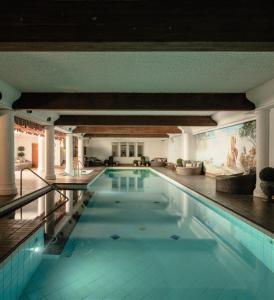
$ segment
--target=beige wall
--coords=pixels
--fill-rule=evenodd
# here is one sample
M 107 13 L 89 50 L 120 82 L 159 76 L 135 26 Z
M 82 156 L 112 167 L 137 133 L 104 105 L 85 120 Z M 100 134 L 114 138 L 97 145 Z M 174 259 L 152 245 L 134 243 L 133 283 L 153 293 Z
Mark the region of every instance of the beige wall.
M 32 143 L 37 143 L 38 145 L 38 136 L 25 134 L 23 133 L 19 133 L 15 132 L 14 137 L 14 146 L 15 144 L 14 151 L 14 155 L 15 159 L 17 158 L 17 154 L 18 152 L 17 148 L 20 146 L 24 146 L 25 148 L 25 159 L 31 161 L 32 161 Z M 61 144 L 59 140 L 55 140 L 55 165 L 59 166 L 64 159 L 64 150 L 61 146 Z
M 17 158 L 17 154 L 18 152 L 17 148 L 20 146 L 24 146 L 25 148 L 25 159 L 32 161 L 32 143 L 37 143 L 38 145 L 38 136 L 31 135 L 20 133 L 15 133 L 14 153 L 14 157 Z

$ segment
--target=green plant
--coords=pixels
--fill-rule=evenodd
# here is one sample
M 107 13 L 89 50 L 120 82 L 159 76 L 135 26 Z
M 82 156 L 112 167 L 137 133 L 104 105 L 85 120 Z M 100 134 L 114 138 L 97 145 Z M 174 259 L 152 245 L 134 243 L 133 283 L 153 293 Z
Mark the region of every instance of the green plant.
M 141 162 L 144 166 L 145 162 L 145 156 L 141 156 Z
M 269 167 L 265 167 L 267 168 L 262 169 L 259 175 L 259 176 L 262 181 L 273 182 L 274 182 L 274 168 Z
M 176 162 L 177 164 L 177 166 L 182 166 L 182 164 L 183 160 L 180 158 L 178 158 Z
M 18 152 L 22 152 L 25 151 L 25 147 L 24 146 L 20 146 L 17 148 Z
M 24 146 L 20 146 L 17 148 L 18 154 L 17 152 L 17 156 L 21 159 L 25 156 L 25 152 L 23 151 L 25 151 L 25 147 Z
M 239 133 L 240 137 L 244 137 L 248 138 L 251 143 L 255 146 L 256 144 L 256 122 L 254 121 L 248 121 L 250 122 L 245 122 L 239 130 Z
M 139 165 L 138 164 L 138 160 L 133 160 L 133 164 Z

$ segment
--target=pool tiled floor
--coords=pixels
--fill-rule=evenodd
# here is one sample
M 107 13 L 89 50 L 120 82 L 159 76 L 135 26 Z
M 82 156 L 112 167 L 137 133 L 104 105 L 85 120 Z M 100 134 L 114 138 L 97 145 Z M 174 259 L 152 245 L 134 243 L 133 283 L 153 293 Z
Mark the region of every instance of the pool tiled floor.
M 40 299 L 48 300 L 61 299 L 69 300 L 90 299 L 127 299 L 131 300 L 142 299 L 158 300 L 164 299 L 179 300 L 234 300 L 272 300 L 274 275 L 246 248 L 233 235 L 224 240 L 224 235 L 238 229 L 238 223 L 227 226 L 227 220 L 208 212 L 199 202 L 194 201 L 161 178 L 151 175 L 144 180 L 144 184 L 135 189 L 122 185 L 120 191 L 114 182 L 105 176 L 93 186 L 94 195 L 73 231 L 61 255 L 45 255 L 40 265 L 23 293 L 21 300 Z M 114 240 L 109 237 L 115 234 L 120 235 L 119 239 Z M 224 222 L 213 223 L 214 218 L 220 218 Z M 181 237 L 175 241 L 170 237 L 174 235 Z M 157 187 L 157 192 L 152 187 L 155 183 Z M 119 205 L 115 205 L 115 200 L 120 201 Z M 161 203 L 155 205 L 155 200 Z M 147 230 L 140 230 L 141 226 Z M 219 232 L 224 234 L 218 237 Z

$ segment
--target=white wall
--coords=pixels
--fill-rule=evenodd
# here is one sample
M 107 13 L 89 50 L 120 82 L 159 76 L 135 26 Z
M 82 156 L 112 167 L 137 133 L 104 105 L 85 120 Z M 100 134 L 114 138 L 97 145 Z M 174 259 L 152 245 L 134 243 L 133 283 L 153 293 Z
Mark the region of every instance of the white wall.
M 86 156 L 93 156 L 99 159 L 104 160 L 111 156 L 112 152 L 112 143 L 115 142 L 128 142 L 128 143 L 132 142 L 137 143 L 137 142 L 144 143 L 144 156 L 149 157 L 150 160 L 156 157 L 167 157 L 166 145 L 165 144 L 164 139 L 158 138 L 92 138 L 89 140 L 85 140 L 84 144 L 87 148 Z M 115 158 L 121 163 L 124 164 L 128 163 L 132 163 L 134 159 L 138 159 L 138 157 L 119 157 Z
M 184 154 L 183 134 L 179 135 L 170 136 L 165 142 L 166 151 L 167 155 L 168 162 L 172 163 L 176 163 L 177 159 L 179 158 L 186 159 L 185 155 Z M 188 159 L 195 160 L 196 156 L 196 152 L 195 149 L 196 145 L 194 142 L 194 136 L 192 135 L 189 140 L 190 154 L 190 158 Z
M 182 158 L 182 151 L 183 147 L 182 140 L 182 135 L 177 136 L 169 137 L 168 142 L 168 152 L 167 159 L 168 157 L 168 162 L 175 163 L 177 163 L 176 162 L 178 158 Z

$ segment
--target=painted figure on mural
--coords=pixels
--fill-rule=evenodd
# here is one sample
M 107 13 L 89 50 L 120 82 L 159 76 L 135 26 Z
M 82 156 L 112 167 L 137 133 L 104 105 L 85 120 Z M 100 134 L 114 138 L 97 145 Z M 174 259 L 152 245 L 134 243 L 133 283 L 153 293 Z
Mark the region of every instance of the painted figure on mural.
M 254 146 L 247 152 L 246 147 L 243 148 L 243 152 L 241 154 L 240 158 L 240 162 L 243 168 L 246 172 L 250 170 L 250 169 L 254 169 L 256 166 L 256 150 Z
M 237 159 L 238 155 L 238 150 L 236 146 L 237 141 L 235 136 L 231 136 L 230 143 L 230 151 L 227 156 L 227 167 L 234 169 L 236 168 Z
M 234 174 L 248 172 L 255 169 L 256 165 L 256 121 L 250 121 L 244 123 L 214 130 L 196 135 L 197 147 L 199 155 L 196 159 L 203 160 L 207 174 L 218 175 Z

